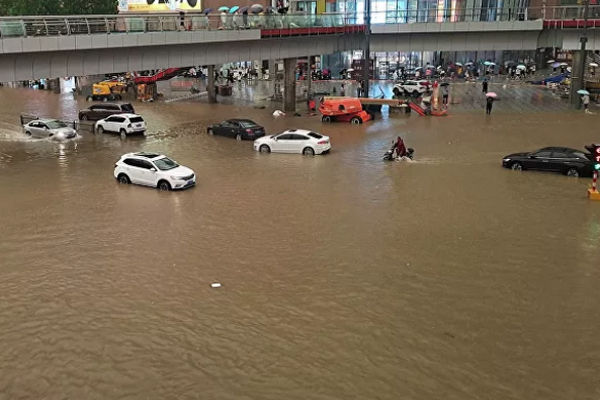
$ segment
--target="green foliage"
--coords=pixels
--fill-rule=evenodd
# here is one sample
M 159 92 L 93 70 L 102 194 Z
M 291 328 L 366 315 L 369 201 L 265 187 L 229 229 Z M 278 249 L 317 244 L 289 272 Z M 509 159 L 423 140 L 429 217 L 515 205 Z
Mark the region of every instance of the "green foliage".
M 71 15 L 94 14 L 115 14 L 117 11 L 117 0 L 0 0 L 0 15 L 9 15 L 13 16 L 24 15 Z

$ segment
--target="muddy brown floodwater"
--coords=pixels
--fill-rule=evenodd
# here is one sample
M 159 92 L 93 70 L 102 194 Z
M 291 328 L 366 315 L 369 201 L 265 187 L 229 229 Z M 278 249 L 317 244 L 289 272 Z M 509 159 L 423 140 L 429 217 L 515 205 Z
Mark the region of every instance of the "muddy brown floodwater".
M 1 89 L 0 94 L 0 380 L 0 399 L 196 399 L 301 400 L 360 399 L 531 400 L 597 399 L 600 395 L 600 205 L 585 199 L 588 180 L 534 172 L 519 173 L 500 168 L 502 155 L 549 145 L 581 146 L 598 140 L 598 117 L 566 112 L 529 114 L 497 113 L 486 119 L 483 111 L 437 118 L 400 115 L 359 126 L 321 123 L 318 118 L 288 117 L 276 120 L 266 110 L 198 104 L 135 104 L 152 127 L 146 139 L 91 134 L 66 144 L 22 139 L 17 121 L 20 112 L 75 118 L 79 106 L 70 96 L 25 90 Z M 205 125 L 232 116 L 251 117 L 272 132 L 291 127 L 311 128 L 330 136 L 334 147 L 330 155 L 313 157 L 254 153 L 250 143 L 205 135 Z M 119 155 L 141 149 L 163 152 L 198 172 L 198 186 L 188 191 L 164 193 L 148 188 L 117 185 L 111 173 Z M 381 156 L 399 132 L 416 151 L 414 163 L 382 163 Z

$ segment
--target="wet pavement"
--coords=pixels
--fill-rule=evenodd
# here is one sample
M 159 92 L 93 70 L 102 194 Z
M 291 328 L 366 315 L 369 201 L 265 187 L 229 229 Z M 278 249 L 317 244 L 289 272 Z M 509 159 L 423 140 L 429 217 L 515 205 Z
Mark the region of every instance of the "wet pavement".
M 254 400 L 441 399 L 450 400 L 597 399 L 600 364 L 600 268 L 600 205 L 585 199 L 588 180 L 528 171 L 521 173 L 500 168 L 503 155 L 554 144 L 579 148 L 598 140 L 599 116 L 552 110 L 560 101 L 530 101 L 546 92 L 536 89 L 506 89 L 515 101 L 498 101 L 497 113 L 487 117 L 468 101 L 460 102 L 464 110 L 443 118 L 398 114 L 361 125 L 321 123 L 318 116 L 273 118 L 270 110 L 234 105 L 192 103 L 135 103 L 136 110 L 148 120 L 149 136 L 121 139 L 117 136 L 83 134 L 79 140 L 62 144 L 24 138 L 17 121 L 21 112 L 72 119 L 87 103 L 46 92 L 0 88 L 0 232 L 0 399 L 193 399 Z M 293 127 L 312 129 L 331 137 L 332 154 L 314 157 L 255 153 L 251 143 L 206 135 L 206 125 L 231 117 L 249 117 L 264 125 L 270 134 Z M 112 175 L 114 163 L 124 152 L 161 151 L 197 171 L 199 185 L 189 191 L 164 193 L 150 188 L 118 185 Z M 398 133 L 416 150 L 414 163 L 385 163 L 380 158 Z M 465 99 L 471 94 L 479 102 L 478 86 L 458 85 L 452 88 Z

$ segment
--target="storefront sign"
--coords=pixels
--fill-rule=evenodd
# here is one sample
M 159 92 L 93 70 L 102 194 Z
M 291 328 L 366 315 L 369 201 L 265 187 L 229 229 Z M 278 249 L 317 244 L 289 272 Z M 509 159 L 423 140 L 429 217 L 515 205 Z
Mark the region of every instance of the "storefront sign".
M 184 10 L 182 11 L 190 10 L 201 11 L 201 0 L 119 0 L 118 8 L 120 12 L 163 12 Z

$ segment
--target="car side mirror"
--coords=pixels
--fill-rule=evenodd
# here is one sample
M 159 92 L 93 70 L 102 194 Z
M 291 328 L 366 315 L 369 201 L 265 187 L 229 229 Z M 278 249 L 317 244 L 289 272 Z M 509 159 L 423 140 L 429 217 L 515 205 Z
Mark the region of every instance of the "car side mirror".
M 528 158 L 533 159 L 535 159 L 537 157 L 533 155 L 529 155 Z
M 155 168 L 151 168 L 150 171 L 152 172 L 156 172 L 156 169 Z
M 278 141 L 278 138 L 276 137 L 273 138 L 274 141 Z

